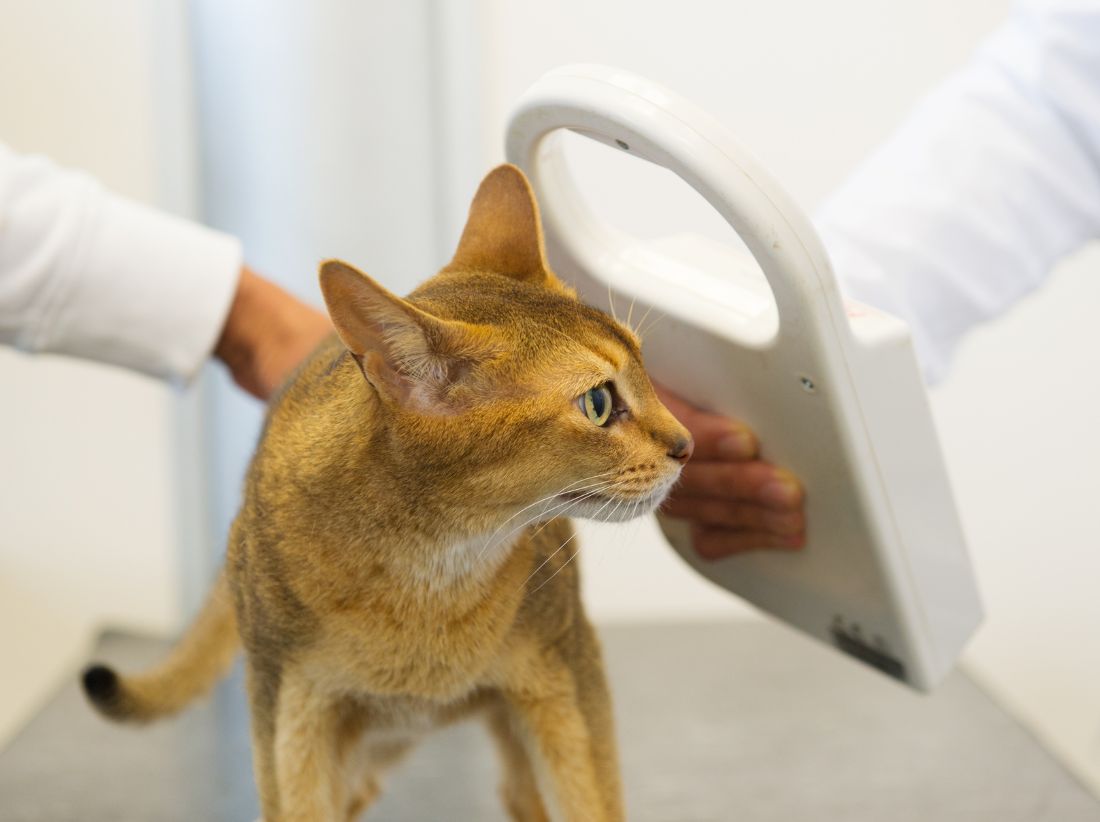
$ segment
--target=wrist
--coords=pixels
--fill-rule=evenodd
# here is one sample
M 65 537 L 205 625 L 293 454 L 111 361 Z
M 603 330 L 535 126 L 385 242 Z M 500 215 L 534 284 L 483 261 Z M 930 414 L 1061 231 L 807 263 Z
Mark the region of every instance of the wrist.
M 257 338 L 254 325 L 259 277 L 246 266 L 242 266 L 234 297 L 221 334 L 214 350 L 215 356 L 224 362 L 236 378 L 250 369 L 256 358 Z
M 236 293 L 221 336 L 215 349 L 215 355 L 225 363 L 239 386 L 260 399 L 267 399 L 294 368 L 332 330 L 327 317 L 245 266 L 241 271 Z

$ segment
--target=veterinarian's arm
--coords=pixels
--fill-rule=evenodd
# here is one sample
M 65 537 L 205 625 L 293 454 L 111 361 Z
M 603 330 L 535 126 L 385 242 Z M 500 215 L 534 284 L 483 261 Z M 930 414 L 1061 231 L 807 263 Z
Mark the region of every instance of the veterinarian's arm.
M 241 248 L 235 239 L 159 212 L 109 192 L 88 174 L 61 169 L 43 157 L 19 155 L 0 145 L 0 341 L 33 352 L 55 352 L 113 363 L 162 377 L 186 378 L 194 374 L 213 348 L 232 299 L 241 265 Z
M 42 157 L 21 156 L 0 143 L 0 342 L 34 352 L 54 352 L 116 364 L 164 378 L 186 379 L 194 375 L 215 347 L 243 388 L 265 397 L 329 328 L 324 316 L 242 267 L 241 245 L 234 238 L 165 214 L 109 192 L 89 175 L 60 168 Z
M 984 43 L 967 66 L 930 95 L 891 138 L 840 189 L 819 215 L 818 225 L 846 294 L 899 315 L 910 324 L 926 374 L 932 381 L 944 375 L 955 344 L 969 328 L 1000 313 L 1042 283 L 1056 262 L 1100 233 L 1100 2 L 1050 0 L 1042 4 L 1024 4 Z
M 327 316 L 245 267 L 241 272 L 236 293 L 214 353 L 225 363 L 239 387 L 262 399 L 269 397 L 284 379 L 332 328 Z

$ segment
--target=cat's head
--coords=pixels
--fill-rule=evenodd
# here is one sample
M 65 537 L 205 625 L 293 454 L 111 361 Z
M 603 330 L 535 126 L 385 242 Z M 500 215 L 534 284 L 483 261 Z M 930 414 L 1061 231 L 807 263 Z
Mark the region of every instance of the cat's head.
M 529 184 L 520 170 L 507 164 L 491 171 L 479 188 L 453 262 L 403 300 L 344 262 L 327 260 L 321 267 L 321 284 L 329 312 L 343 342 L 358 361 L 365 381 L 358 387 L 375 396 L 374 413 L 384 417 L 386 458 L 413 492 L 448 500 L 486 528 L 526 508 L 530 517 L 562 514 L 614 521 L 646 513 L 661 504 L 693 449 L 690 434 L 660 402 L 643 367 L 639 340 L 631 329 L 584 303 L 551 272 L 547 264 L 537 206 Z

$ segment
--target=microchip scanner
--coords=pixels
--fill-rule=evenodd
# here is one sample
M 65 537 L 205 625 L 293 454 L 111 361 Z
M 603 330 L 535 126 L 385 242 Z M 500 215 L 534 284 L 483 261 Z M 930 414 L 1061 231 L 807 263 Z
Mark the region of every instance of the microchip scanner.
M 793 471 L 807 488 L 807 546 L 800 552 L 760 551 L 709 562 L 696 557 L 683 524 L 661 517 L 661 527 L 676 550 L 699 573 L 784 621 L 919 690 L 929 690 L 949 671 L 982 618 L 981 605 L 927 399 L 905 323 L 880 311 L 843 301 L 827 256 L 809 220 L 768 173 L 710 115 L 658 85 L 614 68 L 580 64 L 548 72 L 519 99 L 507 129 L 506 156 L 527 173 L 539 199 L 550 260 L 557 274 L 592 304 L 607 309 L 610 301 L 664 312 L 665 318 L 644 335 L 644 357 L 653 378 L 698 405 L 746 421 L 758 435 L 768 459 Z M 578 133 L 671 170 L 695 190 L 729 223 L 751 253 L 691 235 L 643 242 L 604 223 L 589 209 L 572 181 L 561 146 L 562 129 Z

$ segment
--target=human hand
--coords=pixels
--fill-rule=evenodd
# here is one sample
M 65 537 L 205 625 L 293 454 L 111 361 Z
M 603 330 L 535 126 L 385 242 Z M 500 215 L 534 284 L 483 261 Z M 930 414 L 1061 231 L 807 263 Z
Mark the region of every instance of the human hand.
M 758 443 L 754 434 L 742 423 L 702 411 L 661 386 L 655 385 L 659 398 L 677 419 L 691 431 L 695 441 L 694 455 L 684 468 L 680 481 L 661 510 L 667 516 L 688 521 L 691 525 L 694 548 L 702 558 L 712 559 L 761 548 L 796 549 L 803 546 L 805 538 L 804 494 L 800 483 L 790 472 L 760 460 Z
M 235 296 L 214 354 L 226 364 L 238 386 L 259 399 L 266 400 L 292 371 L 332 330 L 328 317 L 323 313 L 299 300 L 272 282 L 260 276 L 247 267 L 243 267 Z

